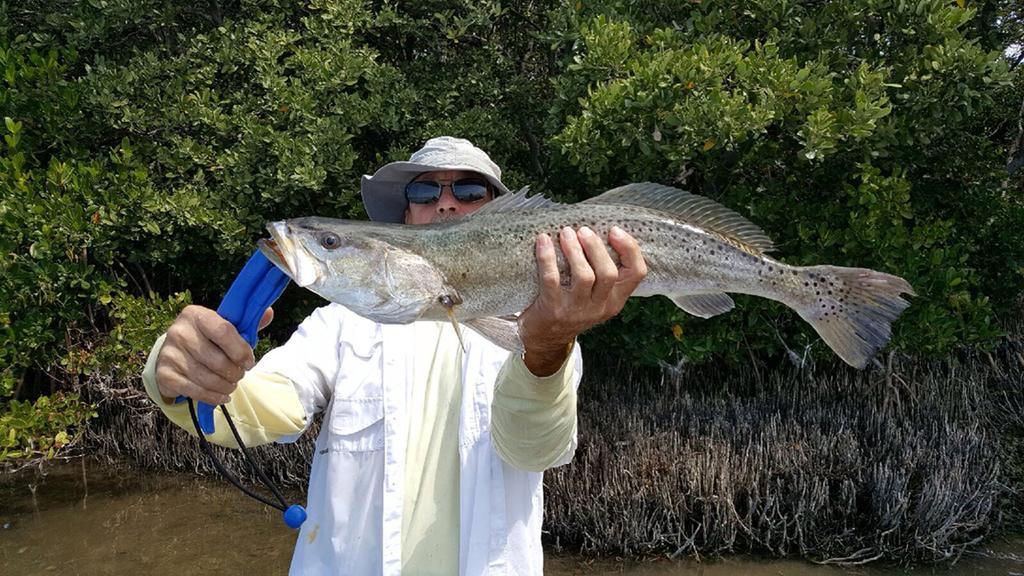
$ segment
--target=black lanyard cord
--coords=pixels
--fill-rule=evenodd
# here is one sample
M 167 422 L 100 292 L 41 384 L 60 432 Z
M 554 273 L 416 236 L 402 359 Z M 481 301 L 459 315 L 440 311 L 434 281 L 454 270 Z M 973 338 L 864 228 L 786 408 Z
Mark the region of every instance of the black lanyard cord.
M 276 503 L 244 487 L 236 477 L 226 469 L 214 452 L 211 445 L 202 431 L 198 420 L 193 399 L 188 397 L 189 411 L 201 446 L 216 469 L 236 487 L 247 495 L 265 504 L 286 513 L 288 507 L 287 502 L 275 485 L 255 462 L 241 438 L 224 404 L 220 407 L 248 466 L 274 495 L 278 499 Z
M 288 506 L 287 502 L 272 480 L 266 475 L 261 467 L 257 465 L 255 460 L 242 440 L 238 432 L 234 423 L 227 410 L 226 405 L 221 405 L 220 407 L 225 419 L 250 468 L 273 494 L 281 504 L 280 510 L 284 511 Z

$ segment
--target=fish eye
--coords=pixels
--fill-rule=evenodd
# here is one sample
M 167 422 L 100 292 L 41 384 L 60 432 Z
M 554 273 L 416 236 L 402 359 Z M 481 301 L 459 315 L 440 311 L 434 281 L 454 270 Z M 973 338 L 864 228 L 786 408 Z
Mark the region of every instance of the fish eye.
M 321 244 L 323 248 L 328 249 L 332 249 L 337 248 L 340 244 L 340 238 L 336 234 L 328 232 L 322 235 L 321 240 Z

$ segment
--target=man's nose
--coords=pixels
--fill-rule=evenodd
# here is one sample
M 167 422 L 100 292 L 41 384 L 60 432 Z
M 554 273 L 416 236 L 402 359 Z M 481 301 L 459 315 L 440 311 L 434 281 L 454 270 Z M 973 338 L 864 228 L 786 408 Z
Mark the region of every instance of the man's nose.
M 443 188 L 440 196 L 436 204 L 438 213 L 456 212 L 460 208 L 461 204 L 454 196 L 451 191 L 451 187 L 446 185 Z

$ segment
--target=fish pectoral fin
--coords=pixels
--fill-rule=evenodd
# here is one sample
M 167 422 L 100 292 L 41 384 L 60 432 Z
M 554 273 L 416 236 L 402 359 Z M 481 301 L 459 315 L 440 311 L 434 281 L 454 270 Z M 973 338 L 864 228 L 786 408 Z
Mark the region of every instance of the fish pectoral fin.
M 467 350 L 463 339 L 461 330 L 459 324 L 452 311 L 449 311 L 449 317 L 452 325 L 454 329 L 462 350 L 465 353 Z
M 458 320 L 455 313 L 455 307 L 463 302 L 456 292 L 454 295 L 450 294 L 443 294 L 437 298 L 437 302 L 443 306 L 457 336 L 461 348 L 464 354 L 466 351 L 466 347 L 462 335 Z
M 469 320 L 464 323 L 491 342 L 507 350 L 518 351 L 523 349 L 523 345 L 519 335 L 518 324 L 515 320 L 510 320 L 506 317 L 486 317 Z
M 729 311 L 734 308 L 734 302 L 727 294 L 720 292 L 714 293 L 681 295 L 669 295 L 670 299 L 682 310 L 692 315 L 706 319 Z

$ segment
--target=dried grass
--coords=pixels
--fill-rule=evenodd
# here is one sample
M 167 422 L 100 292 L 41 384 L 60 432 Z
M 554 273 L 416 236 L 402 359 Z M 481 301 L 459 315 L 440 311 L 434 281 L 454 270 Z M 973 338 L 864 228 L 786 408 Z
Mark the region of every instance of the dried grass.
M 583 552 L 632 556 L 718 554 L 736 552 L 801 556 L 829 563 L 855 564 L 883 558 L 905 561 L 951 559 L 992 530 L 1000 518 L 996 506 L 1020 501 L 1009 489 L 1024 478 L 1024 473 L 1001 470 L 1014 456 L 1005 448 L 1024 437 L 1024 362 L 1000 362 L 990 355 L 977 355 L 939 365 L 904 360 L 862 373 L 841 369 L 819 374 L 789 369 L 776 371 L 760 380 L 754 372 L 722 372 L 706 368 L 661 376 L 592 366 L 581 394 L 580 445 L 573 464 L 546 474 L 547 529 L 554 544 Z
M 129 462 L 141 468 L 165 471 L 186 471 L 203 475 L 217 475 L 217 472 L 201 449 L 194 435 L 187 434 L 164 417 L 145 394 L 140 380 L 136 380 L 130 387 L 120 387 L 109 378 L 93 376 L 86 384 L 87 399 L 95 403 L 98 415 L 87 430 L 86 439 L 91 457 L 112 462 Z M 293 444 L 255 447 L 250 450 L 256 462 L 276 484 L 286 488 L 301 489 L 307 486 L 315 439 L 319 428 L 319 421 L 315 421 L 310 431 Z M 259 491 L 258 479 L 247 466 L 240 451 L 221 448 L 215 446 L 214 450 L 227 469 Z

